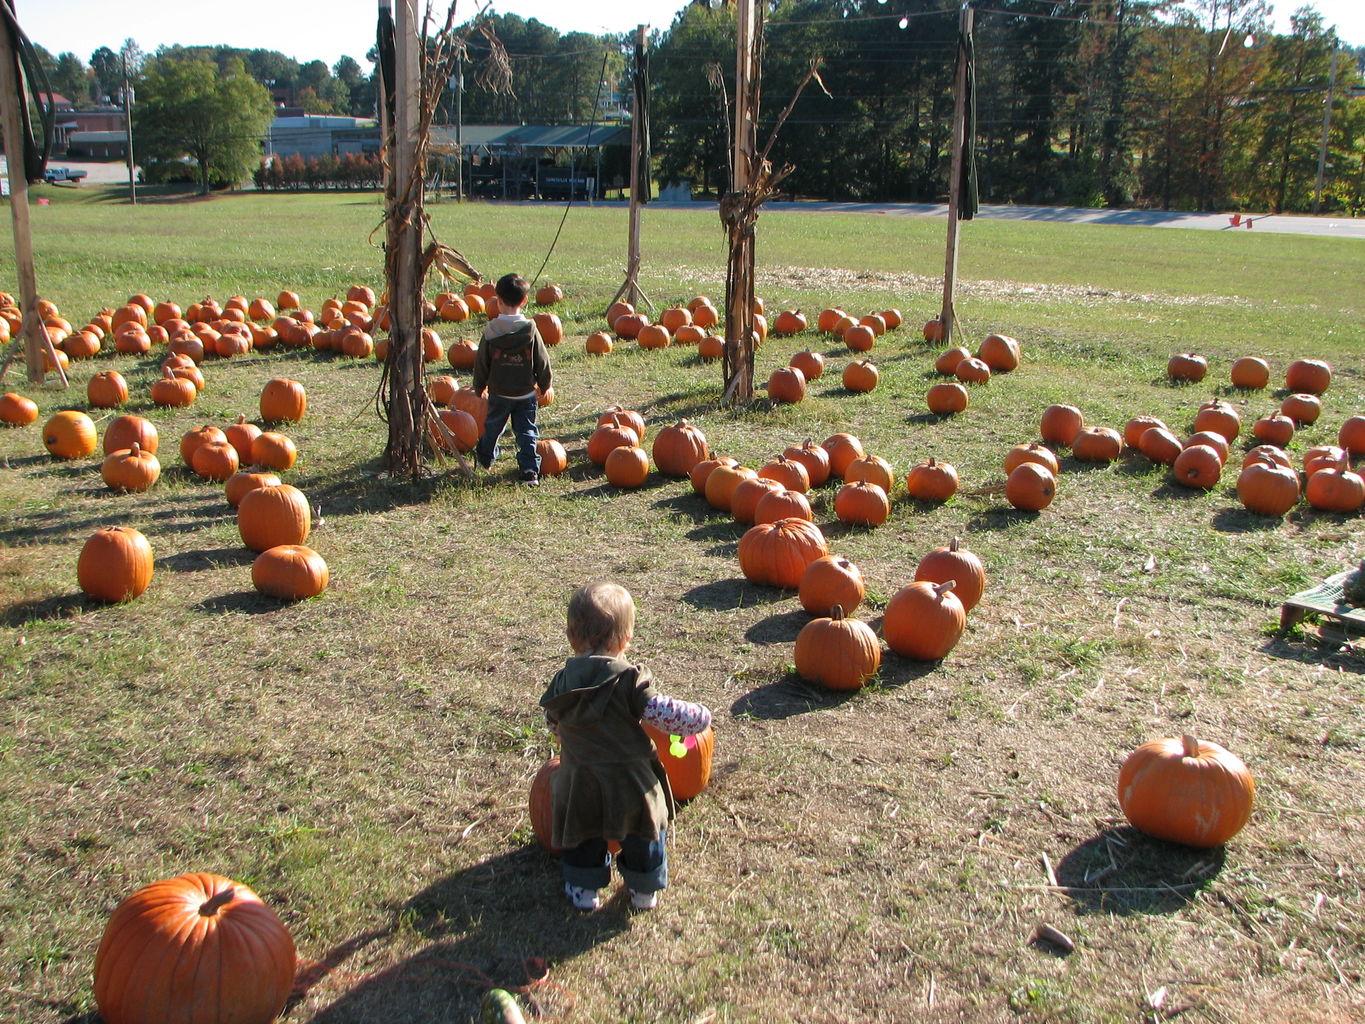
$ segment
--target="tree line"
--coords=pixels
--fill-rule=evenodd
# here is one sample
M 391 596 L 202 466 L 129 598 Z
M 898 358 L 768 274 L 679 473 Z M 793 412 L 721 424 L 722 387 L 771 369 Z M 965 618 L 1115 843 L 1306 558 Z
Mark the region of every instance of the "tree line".
M 1289 33 L 1271 33 L 1265 0 L 1192 0 L 1176 8 L 1167 0 L 988 0 L 975 12 L 976 152 L 983 203 L 1179 208 L 1365 211 L 1365 99 L 1358 95 L 1365 50 L 1344 47 L 1310 6 L 1294 12 Z M 806 89 L 771 151 L 774 162 L 795 167 L 783 186 L 798 197 L 868 201 L 942 201 L 947 191 L 953 77 L 958 43 L 958 8 L 941 0 L 778 0 L 765 8 L 762 139 L 817 58 L 827 90 Z M 478 123 L 584 123 L 616 117 L 617 104 L 627 103 L 632 36 L 562 33 L 537 21 L 504 14 L 492 21 L 511 58 L 514 92 L 494 93 L 479 84 L 483 53 L 471 45 L 459 83 L 444 92 L 438 120 Z M 735 65 L 734 6 L 695 0 L 647 45 L 654 166 L 660 182 L 689 180 L 697 190 L 714 195 L 728 183 L 729 120 Z M 329 68 L 320 60 L 302 64 L 273 50 L 169 46 L 138 67 L 138 99 L 176 64 L 208 65 L 223 81 L 253 82 L 311 113 L 375 114 L 377 92 L 372 51 L 369 71 L 347 56 Z M 124 58 L 137 47 L 130 39 L 119 53 L 102 47 L 86 66 L 68 52 L 49 59 L 53 89 L 68 95 L 121 96 Z

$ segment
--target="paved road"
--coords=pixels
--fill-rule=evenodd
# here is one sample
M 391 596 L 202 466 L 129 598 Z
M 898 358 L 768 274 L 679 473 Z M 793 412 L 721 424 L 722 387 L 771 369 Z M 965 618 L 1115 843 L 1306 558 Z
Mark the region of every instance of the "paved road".
M 1150 210 L 1093 209 L 1072 207 L 1004 206 L 986 205 L 980 208 L 978 218 L 990 219 L 1124 225 L 1230 231 L 1255 231 L 1330 236 L 1365 239 L 1365 218 L 1320 217 L 1247 213 L 1238 214 L 1173 212 Z M 947 204 L 894 204 L 803 202 L 768 202 L 762 209 L 777 211 L 816 211 L 947 218 Z M 658 202 L 650 205 L 673 209 L 696 208 L 715 212 L 715 203 L 672 203 Z

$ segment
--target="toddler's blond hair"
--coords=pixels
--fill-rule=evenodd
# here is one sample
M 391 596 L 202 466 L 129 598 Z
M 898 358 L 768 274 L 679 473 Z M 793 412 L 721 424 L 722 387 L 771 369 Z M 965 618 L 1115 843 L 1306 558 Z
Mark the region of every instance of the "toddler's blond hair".
M 630 593 L 620 585 L 603 580 L 585 585 L 574 592 L 569 601 L 567 615 L 567 636 L 575 653 L 594 653 L 615 654 L 625 650 L 633 633 L 635 607 Z

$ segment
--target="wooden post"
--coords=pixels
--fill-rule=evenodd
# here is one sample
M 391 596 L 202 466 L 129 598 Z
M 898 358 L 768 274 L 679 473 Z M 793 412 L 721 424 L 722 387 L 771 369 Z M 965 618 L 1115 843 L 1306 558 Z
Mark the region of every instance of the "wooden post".
M 131 111 L 134 95 L 132 84 L 127 62 L 126 52 L 122 57 L 124 84 L 125 123 L 127 139 L 127 163 L 131 205 L 136 205 L 137 201 Z
M 40 384 L 44 379 L 43 353 L 45 348 L 65 387 L 68 381 L 57 360 L 55 349 L 37 310 L 39 300 L 31 239 L 28 184 L 24 162 L 24 148 L 20 126 L 23 99 L 18 86 L 18 60 L 7 31 L 0 30 L 0 117 L 3 121 L 3 136 L 10 190 L 10 206 L 14 240 L 16 268 L 23 318 L 19 334 L 25 343 L 25 358 L 28 380 Z M 8 359 L 0 369 L 0 378 L 8 367 Z
M 421 468 L 426 403 L 421 371 L 421 329 L 422 175 L 419 162 L 418 17 L 415 0 L 391 0 L 394 4 L 395 48 L 395 85 L 393 139 L 389 163 L 391 176 L 387 230 L 388 253 L 386 261 L 390 325 L 390 378 L 388 468 L 393 475 L 413 477 Z
M 962 165 L 965 157 L 967 66 L 966 57 L 959 48 L 955 80 L 955 100 L 951 142 L 950 184 L 948 206 L 948 225 L 943 297 L 940 319 L 940 340 L 950 345 L 955 321 L 954 301 L 957 272 L 960 229 L 958 209 L 961 192 Z M 972 31 L 974 15 L 972 8 L 968 5 L 962 8 L 960 19 L 960 31 L 963 36 Z
M 623 300 L 633 305 L 638 305 L 642 298 L 648 302 L 638 284 L 641 260 L 640 241 L 641 184 L 640 177 L 641 122 L 640 111 L 635 109 L 632 116 L 629 219 L 628 236 L 628 256 L 625 280 L 612 301 Z M 638 24 L 635 37 L 635 51 L 637 63 L 647 44 L 647 25 Z
M 755 251 L 754 225 L 748 217 L 742 217 L 731 229 L 729 261 L 727 271 L 725 354 L 724 359 L 725 401 L 742 404 L 752 400 L 754 387 L 754 350 L 753 331 Z M 758 30 L 754 0 L 737 0 L 737 52 L 731 200 L 740 199 L 753 185 L 756 172 L 759 69 L 757 65 Z

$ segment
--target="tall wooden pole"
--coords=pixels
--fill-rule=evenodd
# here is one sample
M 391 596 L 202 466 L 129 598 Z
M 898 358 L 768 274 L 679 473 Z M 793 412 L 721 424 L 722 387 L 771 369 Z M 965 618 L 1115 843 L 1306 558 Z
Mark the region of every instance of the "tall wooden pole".
M 731 234 L 727 274 L 725 353 L 724 357 L 725 401 L 742 404 L 752 400 L 754 387 L 754 364 L 753 317 L 755 298 L 755 226 L 750 216 L 739 216 L 728 226 Z M 758 28 L 753 0 L 738 0 L 736 7 L 737 29 L 737 51 L 731 193 L 727 200 L 748 206 L 746 199 L 741 199 L 754 183 L 758 147 L 756 131 L 759 77 L 758 58 Z
M 967 59 L 960 47 L 955 78 L 955 101 L 951 140 L 951 156 L 948 210 L 948 226 L 942 308 L 940 315 L 940 339 L 945 343 L 951 343 L 955 317 L 954 303 L 958 261 L 960 226 L 958 209 L 961 193 L 962 166 L 965 158 L 967 98 Z M 974 15 L 971 6 L 963 6 L 960 17 L 960 33 L 964 37 L 972 31 Z
M 125 52 L 122 56 L 122 62 L 124 82 L 124 95 L 125 123 L 127 139 L 127 163 L 131 205 L 136 205 L 137 202 L 131 109 L 134 99 L 134 92 Z
M 10 191 L 10 204 L 19 292 L 23 315 L 20 334 L 25 343 L 25 359 L 28 381 L 41 383 L 45 376 L 43 360 L 44 348 L 48 351 L 65 387 L 68 381 L 56 358 L 52 343 L 37 309 L 39 299 L 31 238 L 28 184 L 25 167 L 21 120 L 22 100 L 18 85 L 18 61 L 7 30 L 0 30 L 0 117 L 3 121 L 3 137 Z
M 426 400 L 422 382 L 420 333 L 421 327 L 422 182 L 419 101 L 419 45 L 416 32 L 420 20 L 415 0 L 380 0 L 394 5 L 395 69 L 393 136 L 389 164 L 391 179 L 388 191 L 386 276 L 389 293 L 390 345 L 388 469 L 395 475 L 411 477 L 421 470 Z
M 641 193 L 642 185 L 640 173 L 643 124 L 637 102 L 632 117 L 631 142 L 630 190 L 628 238 L 628 254 L 626 278 L 613 300 L 623 299 L 633 305 L 638 305 L 644 297 L 638 283 L 641 260 L 640 233 Z M 638 24 L 635 36 L 635 56 L 637 69 L 647 44 L 647 25 Z

